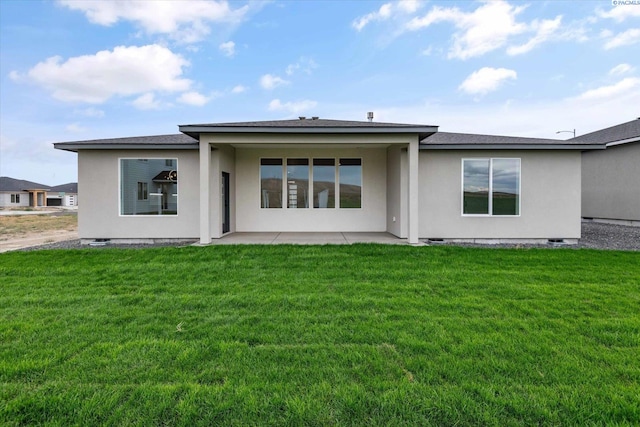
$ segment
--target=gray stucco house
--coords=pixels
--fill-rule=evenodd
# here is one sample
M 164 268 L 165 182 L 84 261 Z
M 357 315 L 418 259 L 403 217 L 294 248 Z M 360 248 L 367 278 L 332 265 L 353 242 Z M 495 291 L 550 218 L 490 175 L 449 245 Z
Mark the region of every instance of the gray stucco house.
M 570 141 L 588 143 L 602 143 L 606 144 L 606 150 L 590 151 L 584 153 L 582 160 L 582 217 L 596 221 L 616 223 L 620 224 L 640 226 L 640 117 L 638 119 L 618 125 L 580 136 Z
M 0 207 L 7 208 L 33 207 L 46 206 L 46 196 L 49 186 L 42 184 L 29 181 L 16 179 L 9 177 L 0 177 Z
M 575 244 L 581 233 L 581 183 L 582 151 L 606 148 L 604 141 L 560 140 L 438 132 L 438 127 L 431 125 L 330 120 L 314 117 L 291 120 L 180 125 L 180 134 L 55 143 L 55 148 L 78 153 L 79 193 L 84 201 L 79 213 L 79 235 L 86 244 L 96 238 L 127 241 L 152 241 L 162 239 L 199 239 L 203 244 L 233 232 L 387 232 L 416 244 L 421 239 L 440 239 L 453 241 L 542 242 L 557 238 Z

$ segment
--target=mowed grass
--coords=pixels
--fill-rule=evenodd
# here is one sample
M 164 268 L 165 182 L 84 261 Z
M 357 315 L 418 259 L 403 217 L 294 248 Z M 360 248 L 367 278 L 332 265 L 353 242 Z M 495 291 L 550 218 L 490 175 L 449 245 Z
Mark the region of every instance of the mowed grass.
M 99 249 L 0 253 L 0 425 L 368 425 L 640 425 L 640 254 L 631 252 L 549 249 L 524 250 L 356 245 L 352 246 L 233 246 L 169 248 L 137 250 Z

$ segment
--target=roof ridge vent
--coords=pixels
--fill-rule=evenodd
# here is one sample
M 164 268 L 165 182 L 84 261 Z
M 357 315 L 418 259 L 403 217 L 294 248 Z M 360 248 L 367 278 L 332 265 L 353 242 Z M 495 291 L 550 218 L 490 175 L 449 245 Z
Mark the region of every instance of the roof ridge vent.
M 319 116 L 312 116 L 312 118 L 310 119 L 314 120 L 318 120 L 319 118 Z
M 299 120 L 304 120 L 307 118 L 304 116 L 299 116 Z

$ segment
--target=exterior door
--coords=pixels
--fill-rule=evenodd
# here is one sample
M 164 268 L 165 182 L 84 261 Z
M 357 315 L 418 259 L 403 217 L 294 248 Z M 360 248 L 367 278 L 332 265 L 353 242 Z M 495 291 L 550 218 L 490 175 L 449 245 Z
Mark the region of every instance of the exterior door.
M 230 188 L 229 181 L 230 174 L 227 172 L 222 172 L 222 199 L 223 203 L 222 224 L 222 232 L 226 233 L 230 232 L 230 196 L 229 192 Z

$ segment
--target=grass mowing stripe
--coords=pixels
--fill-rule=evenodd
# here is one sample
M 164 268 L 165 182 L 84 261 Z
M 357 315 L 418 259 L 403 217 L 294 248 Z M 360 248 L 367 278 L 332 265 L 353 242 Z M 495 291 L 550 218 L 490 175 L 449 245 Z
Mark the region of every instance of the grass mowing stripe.
M 412 248 L 377 245 L 346 246 L 243 246 L 130 250 L 84 250 L 0 254 L 0 424 L 102 424 L 250 425 L 273 424 L 338 425 L 421 425 L 640 424 L 640 259 L 637 253 L 582 250 L 514 250 L 443 247 Z

